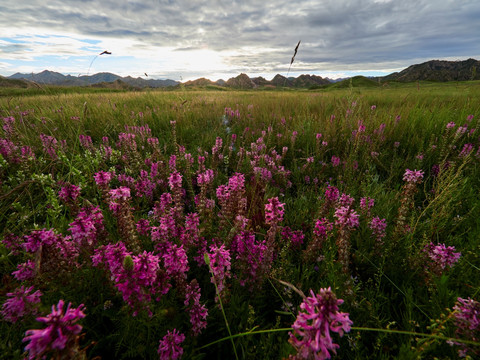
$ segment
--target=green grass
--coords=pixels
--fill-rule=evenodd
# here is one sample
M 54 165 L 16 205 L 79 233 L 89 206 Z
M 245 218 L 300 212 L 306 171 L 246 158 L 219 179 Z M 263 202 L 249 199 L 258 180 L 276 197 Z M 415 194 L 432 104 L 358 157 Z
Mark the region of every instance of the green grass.
M 14 125 L 0 130 L 0 239 L 11 233 L 24 240 L 35 229 L 52 228 L 64 237 L 72 234 L 71 226 L 82 206 L 99 205 L 105 229 L 95 246 L 131 241 L 125 227 L 145 218 L 158 227 L 161 215 L 150 215 L 162 194 L 170 191 L 179 210 L 174 220 L 177 227 L 184 230 L 186 214 L 199 213 L 201 234 L 209 247 L 187 244 L 189 269 L 183 279 L 169 280 L 172 286 L 168 293 L 149 303 L 152 317 L 143 309 L 135 317 L 105 269 L 91 266 L 88 249 L 76 259 L 82 266 L 58 273 L 47 270 L 33 279 L 19 282 L 10 274 L 27 259 L 61 261 L 48 252 L 43 259 L 22 249 L 12 254 L 5 244 L 0 244 L 0 269 L 3 275 L 0 303 L 4 303 L 8 293 L 21 285 L 34 286 L 44 294 L 38 311 L 45 316 L 59 299 L 86 306 L 86 317 L 80 321 L 85 336 L 80 343 L 89 358 L 157 358 L 158 341 L 173 327 L 185 334 L 184 358 L 251 358 L 283 358 L 296 351 L 288 342 L 288 331 L 297 316 L 302 298 L 293 288 L 308 294 L 330 286 L 338 298 L 345 299 L 339 310 L 349 313 L 355 327 L 342 338 L 333 334 L 334 342 L 339 344 L 338 359 L 396 358 L 456 358 L 459 347 L 447 345 L 446 339 L 457 338 L 467 342 L 473 357 L 478 349 L 478 341 L 457 330 L 451 311 L 458 297 L 480 299 L 479 218 L 480 160 L 479 155 L 480 82 L 402 84 L 393 82 L 383 85 L 359 76 L 343 84 L 313 90 L 235 91 L 208 87 L 204 89 L 150 90 L 134 92 L 87 88 L 0 89 L 0 118 L 15 117 Z M 240 279 L 253 279 L 233 244 L 235 211 L 222 205 L 216 190 L 238 172 L 244 174 L 247 227 L 257 243 L 273 239 L 275 257 L 253 288 L 242 286 Z M 334 225 L 321 246 L 314 246 L 316 220 L 323 217 L 334 224 L 336 207 L 324 200 L 327 184 L 356 199 L 352 207 L 360 214 L 359 228 L 343 234 L 339 225 Z M 214 300 L 220 289 L 210 281 L 212 269 L 197 264 L 193 257 L 202 255 L 214 245 L 224 244 L 231 254 L 232 274 L 227 279 L 221 306 Z M 108 200 L 93 178 L 97 171 L 112 171 L 132 178 L 130 185 L 115 178 L 110 188 L 128 185 L 133 195 L 122 221 L 109 207 Z M 22 340 L 25 330 L 42 326 L 30 316 L 13 325 L 0 320 L 0 350 L 5 358 L 21 358 Z M 195 279 L 201 288 L 201 301 L 208 309 L 207 328 L 197 337 L 192 336 L 185 300 L 185 284 Z M 456 265 L 440 274 L 428 267 L 423 248 L 431 242 L 454 247 L 463 254 Z M 283 219 L 274 230 L 265 222 L 265 205 L 273 196 L 286 205 Z M 75 205 L 63 202 L 57 193 L 65 183 L 81 186 L 81 196 Z M 159 166 L 152 198 L 140 196 L 140 180 L 152 174 L 152 162 Z M 368 224 L 375 215 L 387 221 L 386 236 L 380 244 L 376 241 Z M 169 185 L 173 153 L 185 192 L 177 196 Z M 408 189 L 402 178 L 406 169 L 425 171 L 422 183 Z M 58 142 L 55 159 L 46 154 L 39 134 L 53 136 Z M 287 227 L 304 235 L 303 245 L 295 247 L 281 234 Z M 159 254 L 151 235 L 134 233 L 144 250 Z M 120 133 L 135 133 L 136 150 L 118 145 Z M 212 168 L 214 181 L 204 189 L 197 183 L 197 174 Z M 359 202 L 363 196 L 376 199 L 370 215 L 361 211 Z M 149 136 L 158 138 L 158 148 L 152 148 L 137 127 L 148 126 Z M 349 255 L 346 268 L 339 257 L 342 241 L 348 243 Z M 212 210 L 204 209 L 196 196 L 216 201 Z M 35 159 L 21 158 L 21 148 L 27 146 L 35 153 Z M 80 142 L 79 135 L 90 135 L 93 145 L 87 149 Z M 167 242 L 181 246 L 183 239 L 178 235 L 168 235 Z M 459 154 L 467 144 L 473 144 L 473 152 L 464 158 Z M 110 157 L 104 156 L 104 136 L 113 150 Z M 257 168 L 270 170 L 271 178 L 261 179 Z M 220 137 L 224 146 L 213 156 L 212 149 Z M 455 132 L 463 125 L 469 128 L 463 135 Z M 340 158 L 340 165 L 334 167 L 332 157 Z M 198 163 L 199 156 L 205 156 L 204 168 Z M 225 115 L 226 107 L 239 115 Z M 453 130 L 445 127 L 451 122 L 457 123 Z

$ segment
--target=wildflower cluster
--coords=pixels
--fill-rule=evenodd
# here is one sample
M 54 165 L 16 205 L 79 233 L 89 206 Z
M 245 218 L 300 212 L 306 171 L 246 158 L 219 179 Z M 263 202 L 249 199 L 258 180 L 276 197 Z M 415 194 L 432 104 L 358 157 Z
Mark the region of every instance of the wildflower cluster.
M 445 246 L 445 244 L 440 244 L 436 245 L 431 242 L 424 246 L 423 251 L 427 257 L 426 262 L 426 271 L 436 275 L 440 275 L 445 269 L 453 267 L 457 263 L 460 258 L 461 254 L 460 252 L 455 252 L 455 246 Z
M 417 185 L 421 183 L 423 179 L 424 173 L 422 170 L 414 170 L 406 169 L 404 174 L 403 179 L 405 183 L 402 189 L 400 204 L 396 221 L 394 233 L 398 236 L 408 231 L 407 223 L 407 219 L 409 211 L 413 206 L 414 196 L 417 191 Z
M 226 279 L 231 277 L 231 259 L 230 252 L 223 244 L 220 246 L 212 245 L 210 248 L 210 253 L 208 254 L 209 260 L 209 265 L 210 271 L 212 275 L 211 282 L 216 285 L 218 294 L 222 299 L 226 296 L 226 287 L 225 285 Z
M 184 342 L 185 338 L 184 334 L 180 333 L 174 328 L 173 332 L 168 331 L 166 335 L 162 339 L 159 343 L 158 352 L 160 360 L 173 360 L 180 359 L 183 354 L 183 349 L 180 344 Z
M 345 332 L 349 332 L 350 328 L 353 323 L 349 318 L 349 313 L 338 312 L 338 306 L 343 303 L 343 299 L 337 299 L 331 288 L 322 289 L 316 294 L 310 289 L 310 296 L 306 297 L 300 306 L 301 310 L 292 326 L 293 330 L 290 334 L 289 342 L 293 345 L 297 352 L 293 359 L 327 359 L 331 357 L 331 353 L 335 354 L 340 345 L 333 342 L 332 333 L 337 333 L 342 337 Z
M 15 323 L 25 317 L 31 315 L 35 315 L 37 312 L 37 308 L 36 304 L 40 303 L 40 299 L 42 295 L 41 291 L 37 290 L 35 292 L 33 286 L 26 288 L 22 285 L 22 286 L 16 289 L 11 293 L 7 293 L 8 298 L 2 307 L 2 311 L 0 313 L 5 320 L 12 323 Z
M 472 298 L 464 299 L 459 297 L 453 309 L 454 310 L 453 315 L 454 322 L 456 326 L 456 334 L 461 338 L 467 339 L 476 342 L 480 342 L 480 303 Z M 480 356 L 480 349 L 477 347 L 469 346 L 463 343 L 462 344 L 453 342 L 452 344 L 458 345 L 461 347 L 458 353 L 460 357 L 464 357 L 467 355 Z
M 28 343 L 25 348 L 28 353 L 28 359 L 35 359 L 44 358 L 47 354 L 52 353 L 58 358 L 68 358 L 72 359 L 78 356 L 80 351 L 78 341 L 82 326 L 75 323 L 80 319 L 85 318 L 84 308 L 83 304 L 76 308 L 71 308 L 71 303 L 64 309 L 65 302 L 61 299 L 56 306 L 52 305 L 52 312 L 45 317 L 38 317 L 36 320 L 48 326 L 43 329 L 28 330 L 23 341 Z
M 21 340 L 25 331 L 26 358 L 78 359 L 87 357 L 78 342 L 89 344 L 93 358 L 114 347 L 119 355 L 171 359 L 192 356 L 229 356 L 229 342 L 215 341 L 225 336 L 221 322 L 225 321 L 234 347 L 252 358 L 288 356 L 285 342 L 234 336 L 260 327 L 277 331 L 288 318 L 274 308 L 293 311 L 296 293 L 304 298 L 290 333 L 277 333 L 297 351 L 291 358 L 322 359 L 333 357 L 341 345 L 337 339 L 352 328 L 349 314 L 338 311 L 342 301 L 328 288 L 305 295 L 296 288 L 320 282 L 334 283 L 337 293 L 349 301 L 359 319 L 370 319 L 368 326 L 384 328 L 385 308 L 371 299 L 372 293 L 391 300 L 392 309 L 404 298 L 384 293 L 418 286 L 418 280 L 400 276 L 413 264 L 420 266 L 427 282 L 457 266 L 471 279 L 446 283 L 418 293 L 418 303 L 442 305 L 450 297 L 436 294 L 467 293 L 476 282 L 474 240 L 473 218 L 480 146 L 477 119 L 472 115 L 458 125 L 453 122 L 429 129 L 429 143 L 408 137 L 406 123 L 399 115 L 385 116 L 383 107 L 347 99 L 345 114 L 315 114 L 324 107 L 324 94 L 311 93 L 305 111 L 293 108 L 290 118 L 269 110 L 268 117 L 259 113 L 260 106 L 238 104 L 221 110 L 220 115 L 190 116 L 195 106 L 211 109 L 224 99 L 184 93 L 185 100 L 166 106 L 149 105 L 142 109 L 128 109 L 128 94 L 109 99 L 106 132 L 101 135 L 90 100 L 79 110 L 55 107 L 49 115 L 0 107 L 5 114 L 0 129 L 0 255 L 2 269 L 1 320 L 7 323 L 9 345 Z M 383 349 L 402 349 L 407 356 L 419 355 L 422 345 L 415 349 L 389 335 L 380 348 L 373 332 L 366 338 L 359 332 L 345 349 L 346 356 L 371 351 L 371 357 L 384 356 Z M 450 317 L 457 327 L 456 337 L 478 341 L 478 302 L 459 298 Z M 44 329 L 29 329 L 31 321 L 46 305 L 46 300 L 67 297 L 74 303 L 84 303 L 95 317 L 85 319 L 85 335 L 79 321 L 85 316 L 83 304 L 76 309 L 60 300 L 50 315 L 38 318 Z M 432 243 L 412 255 L 417 239 L 448 239 L 458 247 Z M 475 347 L 460 345 L 460 355 L 479 356 Z M 396 312 L 388 312 L 393 323 L 402 324 Z M 415 326 L 422 327 L 425 321 L 412 314 Z M 217 119 L 222 133 L 201 133 L 219 129 L 211 124 Z M 390 281 L 378 287 L 381 273 Z M 104 338 L 101 331 L 108 327 L 113 334 Z M 433 308 L 423 313 L 436 315 Z M 412 236 L 405 236 L 412 224 Z

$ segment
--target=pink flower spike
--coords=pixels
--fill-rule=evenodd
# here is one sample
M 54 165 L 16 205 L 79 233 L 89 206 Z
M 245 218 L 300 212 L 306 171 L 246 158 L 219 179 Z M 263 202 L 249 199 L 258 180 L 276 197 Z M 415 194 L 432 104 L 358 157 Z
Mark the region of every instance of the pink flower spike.
M 10 297 L 5 302 L 2 307 L 2 311 L 0 313 L 7 322 L 15 323 L 22 318 L 29 315 L 36 314 L 37 310 L 34 305 L 40 303 L 40 298 L 43 294 L 38 290 L 33 293 L 34 287 L 32 286 L 26 289 L 23 285 L 11 293 L 7 293 L 7 297 Z
M 403 180 L 409 183 L 419 183 L 422 181 L 424 174 L 423 170 L 416 170 L 416 169 L 412 171 L 413 170 L 406 169 L 405 173 L 403 177 Z
M 265 223 L 271 225 L 276 224 L 282 221 L 283 221 L 284 209 L 285 204 L 280 202 L 277 197 L 276 197 L 268 199 L 268 204 L 265 204 Z
M 77 335 L 82 331 L 82 326 L 74 323 L 78 320 L 86 316 L 83 312 L 84 306 L 82 303 L 78 308 L 71 308 L 70 302 L 64 312 L 64 301 L 60 300 L 57 306 L 53 305 L 51 313 L 45 317 L 38 317 L 37 320 L 49 326 L 44 329 L 27 330 L 23 342 L 29 342 L 25 349 L 29 354 L 28 360 L 38 359 L 43 357 L 50 351 L 54 351 L 58 354 L 62 354 L 64 359 L 72 356 L 74 348 L 77 344 Z
M 358 213 L 349 207 L 345 206 L 340 206 L 342 207 L 337 208 L 334 215 L 337 220 L 335 221 L 335 225 L 339 226 L 353 229 L 359 226 L 359 217 Z
M 160 360 L 175 360 L 180 358 L 183 354 L 183 349 L 180 345 L 185 339 L 185 334 L 180 333 L 174 328 L 173 332 L 167 331 L 167 334 L 160 340 L 159 345 L 158 352 Z
M 123 186 L 122 187 L 115 189 L 110 190 L 109 194 L 110 194 L 112 200 L 115 200 L 119 199 L 126 200 L 130 198 L 131 197 L 130 192 L 130 188 Z
M 335 354 L 340 345 L 334 343 L 332 338 L 330 332 L 338 333 L 342 337 L 345 332 L 349 332 L 353 323 L 349 318 L 349 313 L 338 312 L 338 306 L 342 304 L 343 300 L 337 299 L 330 287 L 327 289 L 321 289 L 317 295 L 310 289 L 311 297 L 306 297 L 300 307 L 301 310 L 292 326 L 293 332 L 291 332 L 289 342 L 297 349 L 298 358 L 309 359 L 318 359 L 320 360 L 332 358 L 330 352 Z

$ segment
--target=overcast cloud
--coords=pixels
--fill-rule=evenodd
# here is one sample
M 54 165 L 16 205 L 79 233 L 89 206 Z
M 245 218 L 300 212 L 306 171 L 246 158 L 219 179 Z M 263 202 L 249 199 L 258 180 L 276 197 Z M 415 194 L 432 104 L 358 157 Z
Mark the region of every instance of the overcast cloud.
M 6 76 L 18 72 L 38 72 L 46 69 L 74 75 L 104 71 L 114 72 L 121 75 L 144 76 L 145 71 L 153 78 L 187 79 L 205 77 L 215 80 L 220 77 L 227 78 L 243 72 L 251 76 L 261 75 L 271 79 L 277 72 L 286 75 L 296 42 L 302 41 L 290 74 L 295 75 L 305 73 L 333 76 L 351 75 L 355 73 L 372 74 L 379 72 L 390 73 L 414 64 L 434 59 L 460 60 L 480 57 L 480 2 L 476 0 L 406 0 L 400 1 L 378 0 L 325 0 L 223 1 L 219 0 L 199 1 L 176 1 L 154 0 L 133 1 L 115 0 L 31 0 L 13 1 L 0 2 L 0 74 Z M 94 57 L 104 50 L 112 51 L 110 56 Z

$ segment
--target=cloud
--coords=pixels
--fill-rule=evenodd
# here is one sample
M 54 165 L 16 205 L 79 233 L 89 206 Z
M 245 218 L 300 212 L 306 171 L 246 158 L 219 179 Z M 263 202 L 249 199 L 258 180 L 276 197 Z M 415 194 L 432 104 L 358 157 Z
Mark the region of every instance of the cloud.
M 206 76 L 210 74 L 237 74 L 244 71 L 250 74 L 286 72 L 296 43 L 302 40 L 292 71 L 319 72 L 400 69 L 413 63 L 438 58 L 464 58 L 480 56 L 480 44 L 477 38 L 480 31 L 480 3 L 476 0 L 453 1 L 447 0 L 410 0 L 400 1 L 378 0 L 288 0 L 257 1 L 213 0 L 191 1 L 145 0 L 141 1 L 95 0 L 41 0 L 23 0 L 0 6 L 0 61 L 25 61 L 20 66 L 29 66 L 42 56 L 85 57 L 85 63 L 98 52 L 107 49 L 113 52 L 112 59 L 103 61 L 111 68 L 114 59 L 123 65 L 140 68 L 150 74 L 175 74 L 178 80 L 179 73 Z M 123 69 L 127 73 L 132 73 L 132 69 Z

